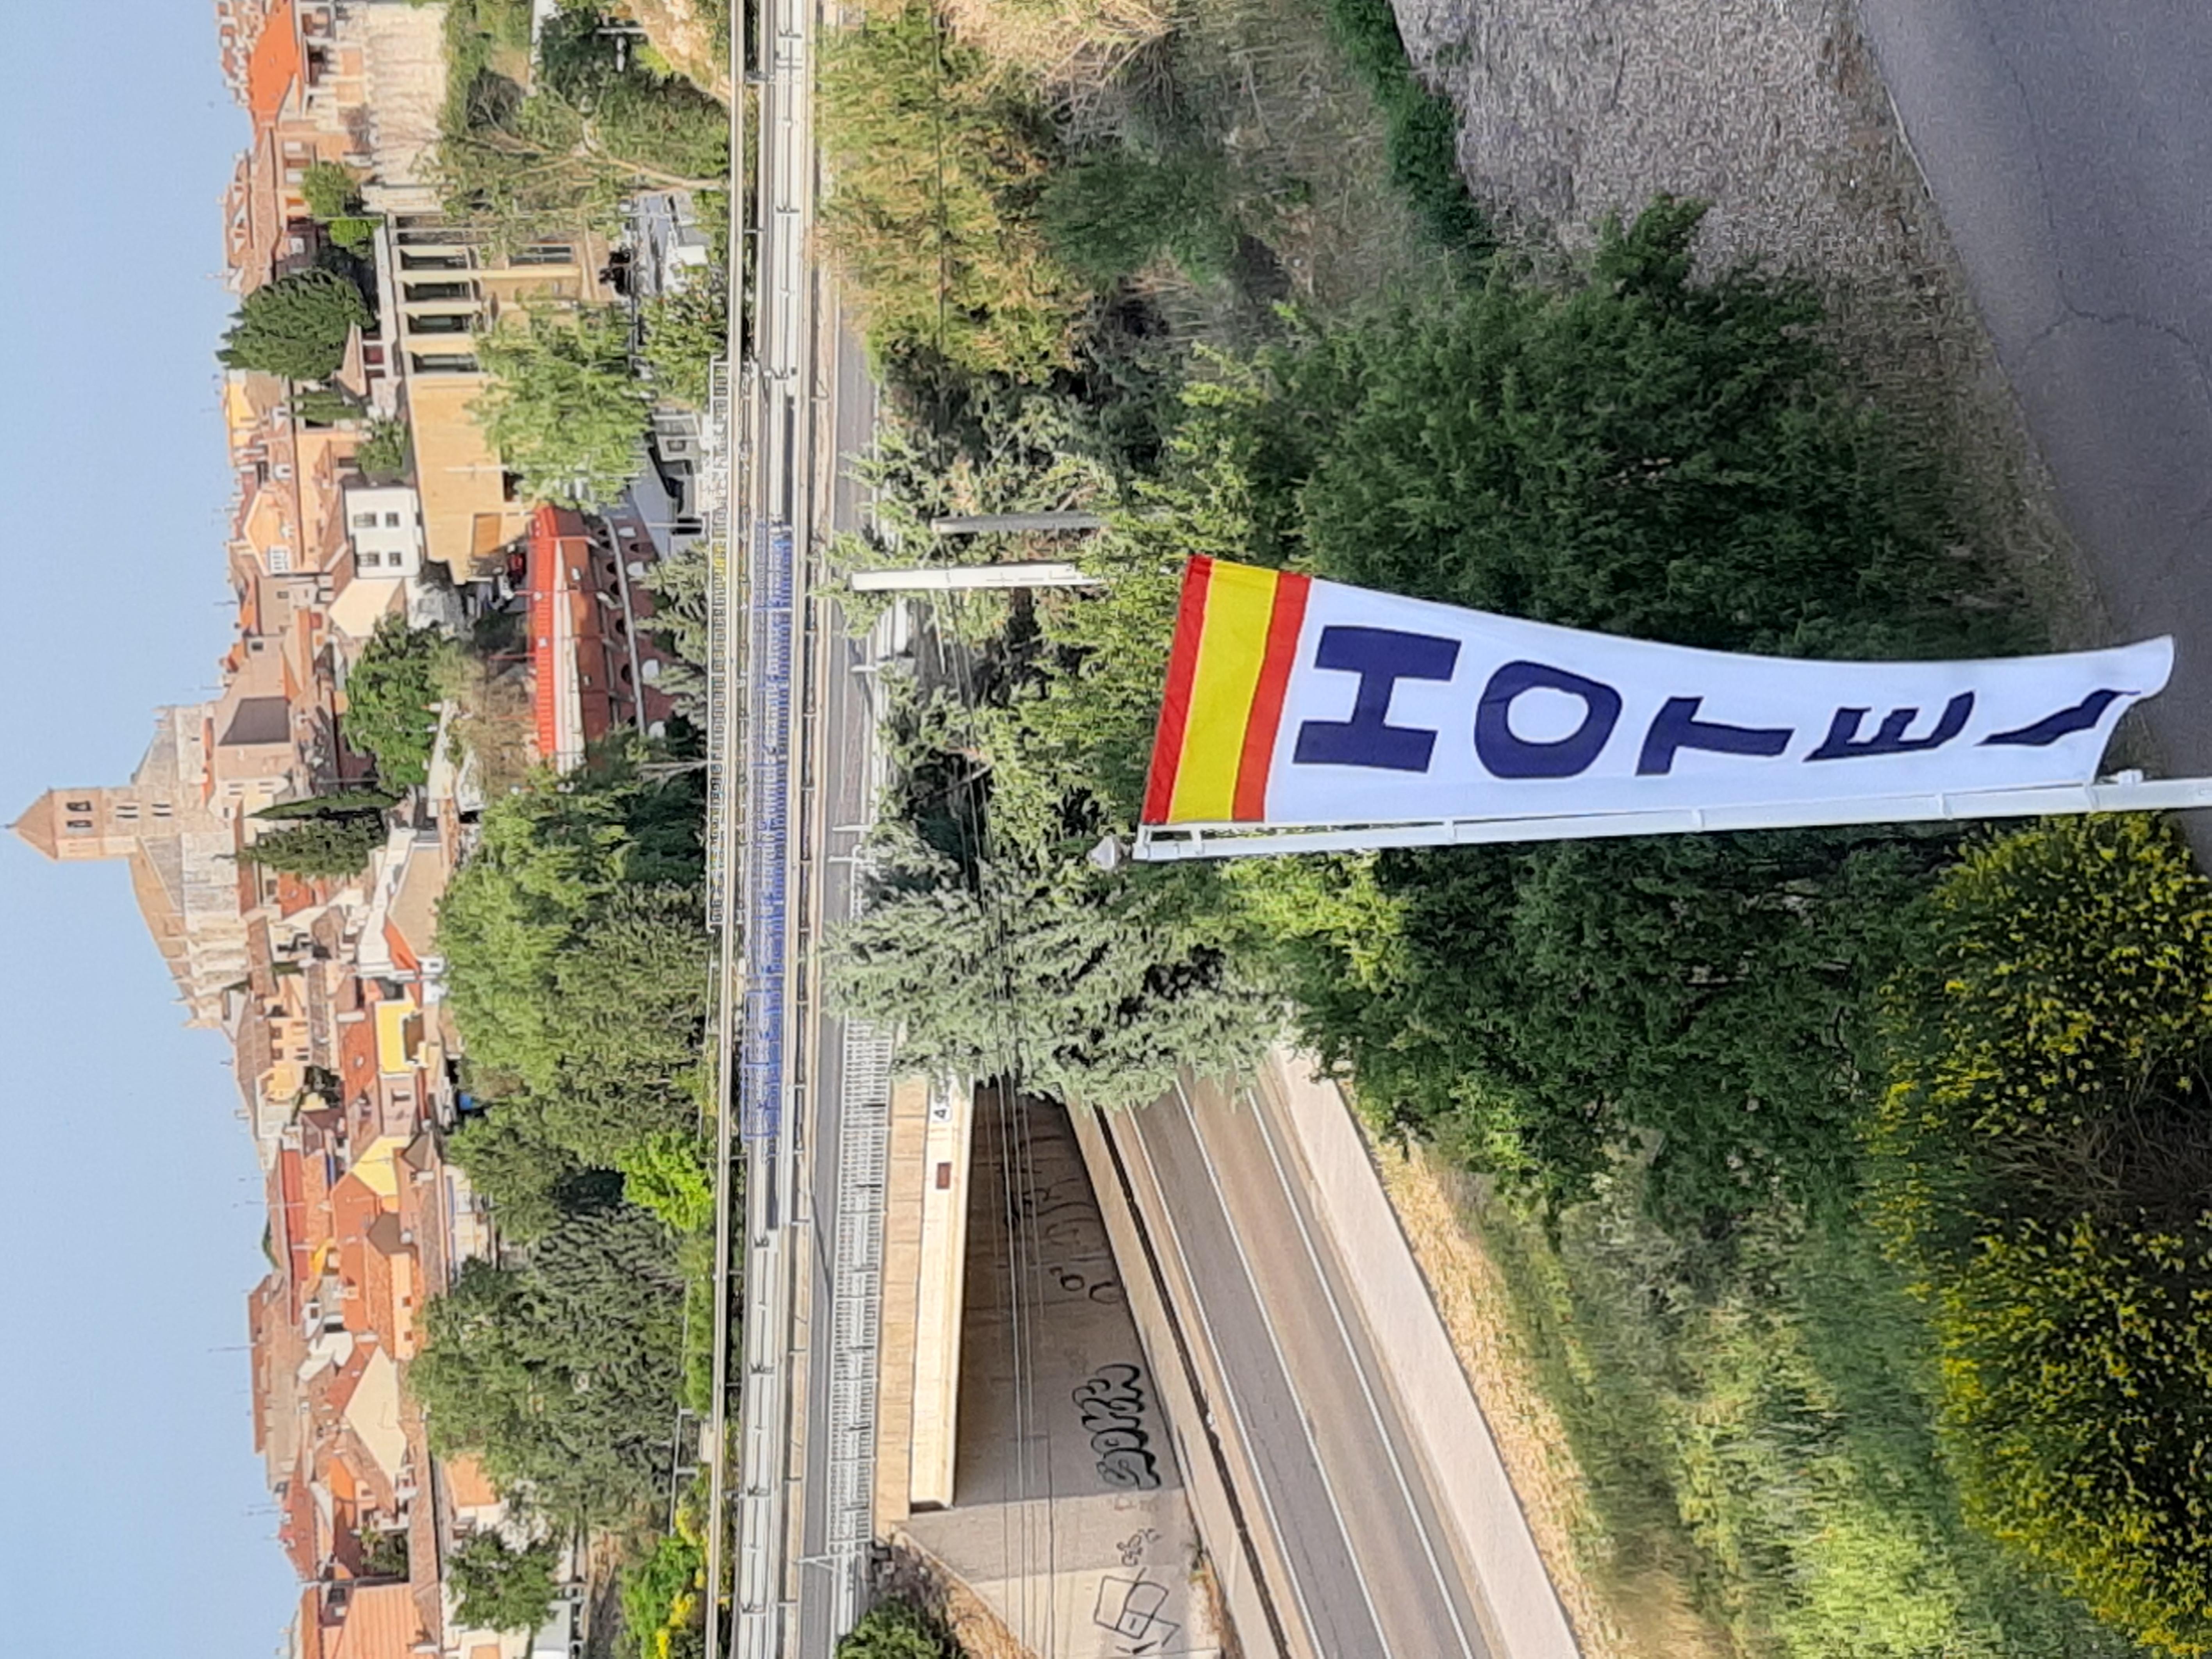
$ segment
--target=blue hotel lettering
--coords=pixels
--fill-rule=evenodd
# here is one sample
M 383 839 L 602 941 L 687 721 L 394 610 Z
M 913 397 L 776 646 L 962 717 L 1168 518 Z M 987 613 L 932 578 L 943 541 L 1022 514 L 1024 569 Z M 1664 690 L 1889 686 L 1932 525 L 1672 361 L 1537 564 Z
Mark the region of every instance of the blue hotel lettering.
M 1425 773 L 1433 757 L 1437 732 L 1389 723 L 1388 713 L 1399 680 L 1449 682 L 1457 665 L 1461 642 L 1449 638 L 1347 624 L 1322 629 L 1312 665 L 1359 676 L 1353 708 L 1347 720 L 1305 720 L 1299 727 L 1293 751 L 1295 763 Z M 1516 659 L 1493 672 L 1477 702 L 1473 738 L 1477 758 L 1492 775 L 1504 779 L 1564 779 L 1579 775 L 1595 762 L 1613 736 L 1624 707 L 1620 691 L 1601 682 L 1551 665 Z M 1767 759 L 1783 754 L 1795 734 L 1794 727 L 1744 726 L 1700 719 L 1701 697 L 1668 698 L 1649 725 L 1638 751 L 1638 776 L 1667 775 L 1685 749 Z M 1808 763 L 1902 755 L 1936 750 L 1958 738 L 1972 715 L 1976 695 L 1969 690 L 1952 696 L 1925 735 L 1910 735 L 1921 714 L 1915 706 L 1889 709 L 1871 734 L 1861 735 L 1871 707 L 1837 708 L 1821 744 L 1804 757 Z M 1980 739 L 1981 745 L 2042 747 L 2095 725 L 2121 691 L 2102 690 L 2029 725 Z M 1559 738 L 1532 742 L 1510 731 L 1510 708 L 1522 694 L 1541 688 L 1579 699 L 1583 713 L 1576 730 Z

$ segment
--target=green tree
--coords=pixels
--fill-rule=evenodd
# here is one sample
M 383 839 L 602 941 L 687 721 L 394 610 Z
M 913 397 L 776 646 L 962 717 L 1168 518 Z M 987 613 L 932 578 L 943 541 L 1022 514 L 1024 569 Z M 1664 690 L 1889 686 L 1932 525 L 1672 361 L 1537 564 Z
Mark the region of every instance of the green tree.
M 890 365 L 938 362 L 969 374 L 1039 374 L 1065 362 L 1085 295 L 1046 250 L 1037 222 L 1037 198 L 1046 180 L 1048 123 L 978 51 L 951 37 L 929 0 L 907 0 L 872 12 L 859 28 L 840 31 L 823 44 L 819 101 L 823 154 L 839 184 L 823 212 L 823 237 L 856 293 L 872 352 Z
M 1893 1079 L 1875 1127 L 1876 1216 L 1930 1297 L 1942 1361 L 1944 1439 L 1971 1516 L 2065 1582 L 2100 1615 L 2151 1648 L 2183 1656 L 2212 1653 L 2212 888 L 2171 830 L 2147 817 L 2063 818 L 1984 845 L 1946 878 L 1932 898 L 1928 939 L 1884 1000 Z
M 401 789 L 425 782 L 436 736 L 441 675 L 454 648 L 446 635 L 435 628 L 413 628 L 403 618 L 393 615 L 381 620 L 345 679 L 346 706 L 340 728 L 352 748 L 374 757 L 380 782 Z
M 689 1139 L 697 1121 L 709 957 L 700 893 L 699 798 L 687 784 L 646 786 L 623 765 L 610 763 L 506 796 L 485 810 L 477 853 L 453 878 L 441 904 L 438 944 L 447 960 L 452 1012 L 491 1102 L 487 1120 L 455 1138 L 456 1154 L 501 1206 L 501 1226 L 516 1237 L 533 1237 L 607 1179 L 592 1173 L 635 1169 L 641 1193 L 681 1224 L 684 1201 L 665 1138 Z
M 273 805 L 252 814 L 257 819 L 274 821 L 342 816 L 368 812 L 380 813 L 399 802 L 401 797 L 397 793 L 372 787 L 353 787 Z
M 491 227 L 507 242 L 574 234 L 578 226 L 610 221 L 624 195 L 638 188 L 712 188 L 726 179 L 728 114 L 725 106 L 679 78 L 657 74 L 634 52 L 618 63 L 615 38 L 602 31 L 603 15 L 590 6 L 567 7 L 542 30 L 533 55 L 526 6 L 519 43 L 508 21 L 456 4 L 447 12 L 447 89 L 435 166 L 449 212 Z M 517 60 L 532 54 L 538 61 L 528 89 L 520 83 Z
M 526 1246 L 551 1231 L 567 1214 L 603 1206 L 621 1193 L 621 1182 L 605 1171 L 587 1167 L 546 1127 L 543 1103 L 524 1091 L 497 1095 L 484 1111 L 465 1121 L 447 1144 L 448 1158 L 467 1174 L 474 1188 L 489 1203 L 502 1240 Z
M 295 381 L 324 380 L 339 368 L 350 329 L 368 326 L 374 319 L 357 287 L 339 275 L 313 270 L 281 277 L 252 291 L 245 298 L 217 355 L 228 367 L 260 371 Z
M 424 1407 L 433 1448 L 444 1455 L 475 1454 L 510 1499 L 563 1527 L 629 1520 L 665 1488 L 681 1366 L 684 1285 L 662 1224 L 631 1206 L 568 1216 L 532 1247 L 526 1267 L 501 1267 L 477 1260 L 465 1264 L 453 1286 L 426 1307 L 424 1348 L 410 1367 L 410 1386 Z
M 959 1650 L 940 1625 L 911 1603 L 896 1601 L 877 1606 L 841 1641 L 836 1650 L 837 1659 L 959 1659 Z
M 363 412 L 362 406 L 350 393 L 334 386 L 296 387 L 290 402 L 295 414 L 303 423 L 326 428 L 357 420 Z
M 1008 715 L 1025 741 L 992 747 L 996 790 L 1050 801 L 1057 790 L 1089 788 L 1115 823 L 1134 818 L 1172 612 L 1172 571 L 1186 553 L 1211 552 L 1536 620 L 1713 648 L 1850 657 L 1951 653 L 2016 641 L 2005 620 L 1958 602 L 1990 585 L 1944 514 L 1940 483 L 1904 461 L 1881 422 L 1844 386 L 1808 289 L 1738 273 L 1705 284 L 1690 279 L 1697 207 L 1662 202 L 1630 228 L 1607 228 L 1586 280 L 1562 290 L 1499 277 L 1430 310 L 1301 337 L 1193 386 L 1168 477 L 1137 517 L 1085 555 L 1117 580 L 1104 597 L 1042 611 L 1047 683 Z M 1875 1063 L 1866 1012 L 1901 947 L 1911 900 L 1948 856 L 1942 835 L 1845 831 L 1401 853 L 1331 867 L 1368 896 L 1282 933 L 1274 959 L 1314 1045 L 1358 1076 L 1368 1103 L 1408 1127 L 1443 1130 L 1571 1193 L 1618 1146 L 1656 1137 L 1651 1201 L 1680 1217 L 1725 1215 L 1782 1189 L 1808 1203 L 1839 1200 L 1850 1187 L 1861 1076 Z
M 609 305 L 564 314 L 540 309 L 523 319 L 507 319 L 477 342 L 479 359 L 493 381 L 472 409 L 488 439 L 532 499 L 584 507 L 617 499 L 642 462 L 641 443 L 650 422 L 651 396 L 630 370 L 626 319 L 619 308 Z
M 366 866 L 374 850 L 385 841 L 386 832 L 380 813 L 309 818 L 264 834 L 241 848 L 237 855 L 241 861 L 307 878 L 333 878 L 353 874 Z
M 355 463 L 364 476 L 373 482 L 395 482 L 405 478 L 411 467 L 411 447 L 410 430 L 406 421 L 371 418 L 355 456 Z
M 728 322 L 726 281 L 720 271 L 700 275 L 678 292 L 650 301 L 644 308 L 644 358 L 652 373 L 655 388 L 665 398 L 702 409 L 708 399 L 709 364 L 726 353 Z
M 1221 908 L 1191 902 L 1196 878 L 1179 870 L 1104 876 L 1085 861 L 1080 845 L 1008 848 L 967 866 L 928 847 L 903 825 L 881 830 L 871 848 L 878 874 L 869 908 L 839 935 L 834 981 L 848 1009 L 899 1032 L 902 1062 L 915 1069 L 981 1077 L 1017 1077 L 1028 1087 L 1103 1110 L 1141 1104 L 1170 1087 L 1180 1067 L 1223 1073 L 1252 1059 L 1273 1027 L 1273 1003 L 1238 974 Z
M 479 1532 L 463 1539 L 446 1558 L 445 1579 L 456 1599 L 459 1618 L 469 1627 L 507 1632 L 535 1632 L 546 1620 L 558 1589 L 556 1582 L 557 1553 L 550 1540 L 515 1549 L 496 1533 Z

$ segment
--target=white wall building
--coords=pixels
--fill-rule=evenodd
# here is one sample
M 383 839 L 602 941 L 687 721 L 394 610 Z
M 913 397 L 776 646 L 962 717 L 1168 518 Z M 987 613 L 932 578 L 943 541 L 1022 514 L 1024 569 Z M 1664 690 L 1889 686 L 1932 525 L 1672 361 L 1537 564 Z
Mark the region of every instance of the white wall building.
M 416 576 L 422 568 L 425 541 L 420 501 L 416 490 L 407 485 L 374 486 L 348 486 L 343 492 L 347 534 L 353 548 L 356 574 L 374 579 Z

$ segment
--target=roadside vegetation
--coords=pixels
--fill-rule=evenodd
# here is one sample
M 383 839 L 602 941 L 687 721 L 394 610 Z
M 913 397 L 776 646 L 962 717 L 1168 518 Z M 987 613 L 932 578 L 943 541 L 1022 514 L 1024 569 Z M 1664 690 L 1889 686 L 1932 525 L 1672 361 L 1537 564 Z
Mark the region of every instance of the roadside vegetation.
M 510 1503 L 554 1537 L 607 1535 L 622 1546 L 626 1624 L 643 1654 L 682 1656 L 702 1617 L 695 1496 L 672 1485 L 682 1411 L 705 1407 L 712 1322 L 711 1176 L 702 1125 L 708 938 L 702 922 L 700 797 L 690 781 L 648 782 L 630 756 L 614 750 L 564 778 L 540 773 L 485 808 L 480 843 L 441 901 L 438 935 L 475 1104 L 447 1151 L 489 1202 L 505 1247 L 498 1262 L 473 1261 L 425 1314 L 425 1347 L 409 1373 L 440 1453 L 477 1455 Z
M 890 688 L 898 775 L 878 844 L 875 907 L 840 940 L 836 975 L 848 1006 L 899 1025 L 910 1063 L 1024 1080 L 1097 1108 L 1146 1099 L 1174 1061 L 1224 1067 L 1287 1031 L 1348 1078 L 1376 1134 L 1417 1139 L 1482 1181 L 1474 1224 L 1512 1293 L 1508 1314 L 1568 1432 L 1592 1514 L 1577 1565 L 1630 1614 L 1643 1599 L 1675 1610 L 1584 1633 L 1596 1650 L 1812 1659 L 2212 1653 L 2203 1359 L 2212 1329 L 2203 883 L 2158 825 L 2109 821 L 1990 834 L 1889 827 L 1096 871 L 1083 855 L 1134 821 L 1182 561 L 1208 553 L 1563 624 L 1711 648 L 1863 659 L 2033 650 L 2043 639 L 1932 453 L 1845 372 L 1814 290 L 1747 270 L 1693 275 L 1698 204 L 1660 200 L 1565 273 L 1505 246 L 1459 184 L 1449 110 L 1410 76 L 1386 4 L 983 7 L 880 0 L 824 59 L 823 141 L 850 191 L 826 227 L 892 399 L 874 473 L 885 535 L 839 549 L 843 563 L 1077 556 L 1104 588 L 945 601 L 913 672 Z M 932 543 L 933 515 L 1078 507 L 1107 513 L 1109 530 L 1079 544 L 1011 537 Z

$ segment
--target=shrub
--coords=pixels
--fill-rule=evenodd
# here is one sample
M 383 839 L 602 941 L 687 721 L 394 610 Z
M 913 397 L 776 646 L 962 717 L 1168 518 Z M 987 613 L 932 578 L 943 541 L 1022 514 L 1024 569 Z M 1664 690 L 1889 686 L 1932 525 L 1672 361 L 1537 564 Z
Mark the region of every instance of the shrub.
M 1586 280 L 1565 290 L 1500 277 L 1427 310 L 1306 337 L 1195 386 L 1158 521 L 1129 527 L 1173 552 L 1216 551 L 1396 592 L 1549 623 L 1707 648 L 1846 657 L 1942 655 L 2009 639 L 2005 624 L 1955 601 L 1978 571 L 1959 558 L 1938 489 L 1849 390 L 1816 332 L 1821 307 L 1803 287 L 1744 276 L 1691 281 L 1697 206 L 1662 201 L 1630 228 L 1609 227 Z M 1314 1042 L 1359 1076 L 1365 1097 L 1408 1128 L 1465 1127 L 1471 1143 L 1523 1149 L 1528 1171 L 1559 1193 L 1578 1191 L 1616 1146 L 1657 1136 L 1651 1200 L 1679 1218 L 1713 1218 L 1784 1192 L 1814 1205 L 1849 1196 L 1875 993 L 1892 969 L 1912 900 L 1950 855 L 1944 833 L 1874 829 L 1389 853 L 1356 870 L 1374 895 L 1342 928 L 1318 905 L 1285 942 L 1285 967 Z M 1078 763 L 1131 814 L 1168 635 L 1164 612 L 1147 636 L 1085 658 L 1084 716 L 1103 741 Z M 1098 614 L 1148 603 L 1141 583 L 1119 579 Z
M 355 456 L 356 466 L 371 481 L 396 481 L 405 478 L 411 466 L 411 440 L 408 424 L 403 420 L 372 419 Z
M 836 1659 L 959 1659 L 959 1650 L 940 1625 L 909 1603 L 892 1601 L 871 1610 L 838 1644 Z
M 1048 160 L 1044 122 L 978 51 L 947 36 L 929 0 L 902 0 L 823 43 L 820 76 L 822 146 L 838 186 L 824 207 L 823 226 L 828 246 L 854 289 L 872 352 L 890 366 L 933 359 L 961 371 L 1037 376 L 1066 362 L 1085 296 L 1044 247 L 1036 216 Z
M 1042 201 L 1042 222 L 1051 249 L 1070 269 L 1100 288 L 1109 287 L 1165 254 L 1192 278 L 1217 277 L 1227 269 L 1236 248 L 1236 233 L 1228 214 L 1224 176 L 1218 163 L 1192 157 L 1156 161 L 1114 151 L 1055 172 Z
M 689 1653 L 702 1650 L 704 1553 L 690 1510 L 679 1507 L 674 1533 L 657 1538 L 651 1553 L 623 1567 L 618 1584 L 624 1627 L 641 1659 L 686 1659 Z
M 2212 1654 L 2212 893 L 2172 831 L 2144 817 L 2061 819 L 1986 845 L 1944 880 L 1933 896 L 1925 951 L 1892 986 L 1884 1004 L 1893 1079 L 1873 1133 L 1880 1222 L 1930 1297 L 1943 1364 L 1945 1438 L 1970 1514 L 2070 1584 L 2099 1614 L 2150 1646 L 2177 1654 Z
M 1390 0 L 1328 0 L 1334 33 L 1380 104 L 1388 125 L 1387 153 L 1394 182 L 1407 194 L 1425 231 L 1447 250 L 1479 258 L 1487 257 L 1496 245 L 1488 221 L 1471 197 L 1459 168 L 1456 147 L 1457 119 L 1449 100 L 1421 86 L 1411 70 Z

